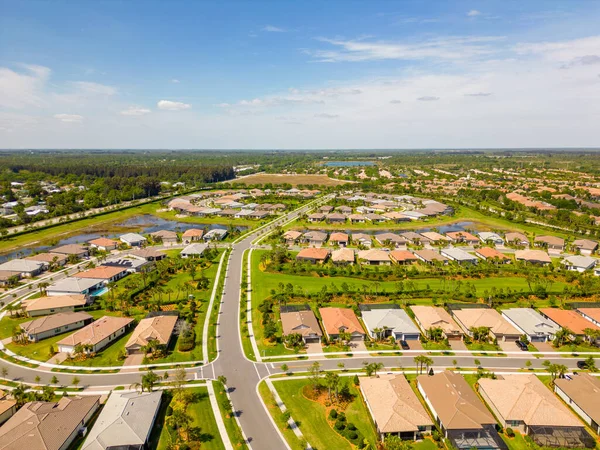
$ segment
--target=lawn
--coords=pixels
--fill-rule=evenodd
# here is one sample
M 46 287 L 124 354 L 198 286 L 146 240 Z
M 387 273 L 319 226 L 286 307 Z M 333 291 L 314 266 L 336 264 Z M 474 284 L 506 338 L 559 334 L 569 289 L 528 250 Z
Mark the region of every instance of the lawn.
M 307 441 L 314 447 L 318 449 L 352 449 L 352 444 L 332 429 L 326 418 L 326 408 L 321 404 L 307 399 L 302 392 L 303 387 L 308 384 L 308 380 L 291 380 L 276 381 L 274 385 L 291 415 L 298 424 Z M 369 416 L 358 391 L 352 384 L 350 377 L 341 377 L 341 382 L 349 383 L 351 391 L 355 398 L 346 410 L 348 421 L 353 423 L 370 442 L 374 446 L 376 442 L 376 435 Z
M 212 410 L 206 387 L 199 387 L 190 389 L 197 395 L 198 401 L 188 406 L 187 413 L 192 419 L 192 427 L 201 427 L 202 435 L 202 441 L 201 448 L 208 450 L 225 450 Z M 155 448 L 158 450 L 166 450 L 171 439 L 168 429 L 164 424 L 167 406 L 170 402 L 170 396 L 163 395 L 163 402 L 152 434 L 150 440 L 150 448 Z
M 228 183 L 235 184 L 254 185 L 275 184 L 273 185 L 285 184 L 289 184 L 293 186 L 304 185 L 310 185 L 333 186 L 349 183 L 349 181 L 339 180 L 330 178 L 326 175 L 312 174 L 273 174 L 259 173 L 228 181 Z
M 27 317 L 23 317 L 17 318 L 16 316 L 12 317 L 8 312 L 0 322 L 0 339 L 4 339 L 10 337 L 12 337 L 14 328 L 22 323 L 33 320 L 35 318 Z
M 502 351 L 502 349 L 498 346 L 491 343 L 472 343 L 466 345 L 469 350 L 474 351 Z
M 80 361 L 65 360 L 62 364 L 69 366 L 91 367 L 108 366 L 122 366 L 124 361 L 125 360 L 118 358 L 124 349 L 127 341 L 133 332 L 133 327 L 130 331 L 97 353 L 95 357 Z
M 422 441 L 416 442 L 412 444 L 412 449 L 415 450 L 437 450 L 438 448 L 436 444 L 430 439 L 423 439 Z
M 283 434 L 287 442 L 292 448 L 292 450 L 305 450 L 306 447 L 301 444 L 303 444 L 289 427 L 287 423 L 284 419 L 281 411 L 275 401 L 273 395 L 264 381 L 259 384 L 259 392 L 262 398 L 264 404 L 265 404 L 277 426 Z
M 56 343 L 66 337 L 70 333 L 66 333 L 48 338 L 35 343 L 23 345 L 12 343 L 7 344 L 6 348 L 20 356 L 44 362 L 48 361 L 50 358 L 50 347 L 56 350 Z
M 234 416 L 226 415 L 223 410 L 222 405 L 228 398 L 223 385 L 217 381 L 213 381 L 214 390 L 216 399 L 219 405 L 219 409 L 223 419 L 227 433 L 234 448 L 242 450 L 248 450 L 248 447 L 244 439 L 237 421 Z

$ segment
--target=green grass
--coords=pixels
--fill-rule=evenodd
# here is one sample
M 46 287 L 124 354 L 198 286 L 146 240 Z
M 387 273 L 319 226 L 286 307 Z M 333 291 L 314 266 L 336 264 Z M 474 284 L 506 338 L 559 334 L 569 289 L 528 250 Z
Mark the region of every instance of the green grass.
M 491 343 L 473 343 L 465 345 L 467 348 L 472 351 L 497 351 L 501 352 L 502 350 L 500 347 Z
M 528 450 L 532 448 L 525 440 L 521 434 L 515 432 L 515 436 L 511 439 L 503 434 L 500 435 L 510 450 Z
M 432 440 L 428 439 L 424 439 L 418 442 L 412 443 L 412 449 L 415 450 L 437 450 L 438 448 L 437 446 Z
M 33 320 L 35 318 L 27 317 L 23 317 L 19 318 L 10 316 L 10 313 L 7 313 L 5 317 L 0 321 L 0 339 L 4 339 L 12 336 L 14 328 L 22 323 Z
M 56 343 L 66 337 L 70 333 L 66 333 L 58 335 L 40 341 L 35 343 L 31 343 L 23 345 L 12 343 L 7 344 L 6 348 L 12 351 L 16 354 L 27 358 L 45 362 L 50 359 L 50 347 L 56 350 L 57 348 Z
M 218 381 L 213 381 L 216 399 L 219 405 L 219 409 L 223 419 L 227 433 L 234 448 L 237 448 L 243 450 L 248 450 L 248 447 L 244 439 L 240 428 L 234 416 L 227 417 L 223 410 L 222 405 L 223 401 L 228 400 L 228 398 L 224 390 L 224 386 Z
M 276 424 L 279 429 L 283 434 L 288 444 L 291 446 L 292 450 L 305 450 L 306 447 L 302 445 L 303 443 L 299 440 L 291 429 L 290 429 L 274 399 L 273 395 L 264 381 L 259 384 L 259 392 L 263 401 Z
M 200 427 L 203 434 L 201 448 L 209 450 L 224 450 L 225 448 L 219 433 L 215 418 L 212 411 L 206 387 L 199 387 L 190 389 L 193 393 L 197 394 L 198 401 L 189 405 L 187 411 L 188 415 L 192 418 L 192 427 Z M 166 411 L 169 402 L 170 396 L 163 395 L 163 402 L 152 434 L 150 440 L 150 448 L 155 448 L 158 450 L 166 450 L 171 438 L 169 431 L 165 425 Z
M 439 342 L 427 341 L 422 344 L 424 350 L 451 350 L 450 346 L 445 344 L 445 342 Z
M 302 380 L 291 379 L 283 381 L 276 381 L 274 385 L 291 415 L 298 424 L 307 441 L 314 447 L 318 449 L 352 449 L 352 445 L 344 438 L 334 431 L 327 421 L 325 407 L 319 403 L 311 401 L 304 397 L 301 389 L 310 382 L 306 379 Z M 341 382 L 349 383 L 350 389 L 355 398 L 346 410 L 348 421 L 352 422 L 370 442 L 374 446 L 376 442 L 376 436 L 375 431 L 371 424 L 371 420 L 356 388 L 351 383 L 351 379 L 347 377 L 342 377 Z
M 97 353 L 95 357 L 80 361 L 72 361 L 68 359 L 61 364 L 71 366 L 88 367 L 111 366 L 122 366 L 124 361 L 125 360 L 119 358 L 119 354 L 124 350 L 127 341 L 133 332 L 133 327 L 129 332 L 125 334 L 108 346 Z
M 585 352 L 599 352 L 600 348 L 586 343 L 575 345 L 576 344 L 568 345 L 564 345 L 556 349 L 560 352 L 571 353 L 575 354 Z

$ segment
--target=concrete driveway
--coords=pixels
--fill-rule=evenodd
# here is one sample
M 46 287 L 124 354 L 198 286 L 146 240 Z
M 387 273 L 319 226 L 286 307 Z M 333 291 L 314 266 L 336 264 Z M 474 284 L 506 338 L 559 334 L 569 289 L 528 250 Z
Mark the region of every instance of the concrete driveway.
M 352 351 L 367 351 L 365 341 L 361 340 L 362 341 L 351 341 L 349 345 Z
M 498 342 L 498 346 L 504 351 L 515 351 L 519 350 L 519 348 L 515 342 L 516 341 L 503 341 L 499 340 Z
M 465 344 L 462 340 L 449 340 L 449 344 L 452 350 L 468 350 Z
M 549 352 L 557 352 L 557 350 L 552 346 L 551 342 L 536 342 L 532 344 L 540 351 Z
M 321 343 L 307 343 L 306 346 L 306 350 L 308 355 L 322 353 L 323 351 Z

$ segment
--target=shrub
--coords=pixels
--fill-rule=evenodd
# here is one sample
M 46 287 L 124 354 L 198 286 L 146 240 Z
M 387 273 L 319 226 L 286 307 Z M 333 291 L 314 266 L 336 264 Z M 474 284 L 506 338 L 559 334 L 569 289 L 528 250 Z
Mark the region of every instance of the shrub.
M 441 435 L 439 431 L 438 430 L 434 430 L 432 433 L 432 437 L 434 441 L 440 441 L 441 439 Z
M 346 422 L 346 417 L 344 412 L 340 412 L 338 415 L 338 420 L 343 421 L 341 422 Z
M 356 426 L 352 423 L 348 423 L 347 428 L 347 429 L 352 431 L 356 430 Z
M 331 409 L 329 413 L 329 418 L 333 420 L 335 420 L 338 416 L 338 414 L 336 410 L 335 409 Z
M 352 441 L 356 440 L 358 437 L 358 433 L 357 435 L 356 431 L 349 431 L 347 434 L 347 438 Z
M 338 419 L 335 423 L 334 427 L 336 430 L 341 431 L 345 429 L 345 423 L 342 421 Z
M 510 428 L 506 428 L 506 432 L 507 436 L 512 437 L 516 436 L 515 435 L 515 434 L 512 428 L 508 427 Z
M 355 375 L 353 381 L 355 386 L 358 386 L 359 384 L 359 380 L 358 375 Z
M 173 410 L 172 406 L 169 405 L 166 410 L 166 416 L 171 416 L 173 414 Z

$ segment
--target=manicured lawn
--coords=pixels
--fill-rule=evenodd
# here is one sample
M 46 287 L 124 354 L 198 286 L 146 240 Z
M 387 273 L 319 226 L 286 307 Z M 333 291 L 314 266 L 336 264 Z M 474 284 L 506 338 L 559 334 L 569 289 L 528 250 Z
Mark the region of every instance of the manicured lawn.
M 96 354 L 95 358 L 91 358 L 81 361 L 72 361 L 68 359 L 61 364 L 66 365 L 86 367 L 111 366 L 122 366 L 124 361 L 125 360 L 119 358 L 119 355 L 124 348 L 127 341 L 133 332 L 133 327 L 130 331 Z
M 285 421 L 280 409 L 276 404 L 272 394 L 265 382 L 264 381 L 259 384 L 259 392 L 265 405 L 266 405 L 269 412 L 288 443 L 292 448 L 292 450 L 305 450 L 305 448 Z
M 48 338 L 35 343 L 23 345 L 12 343 L 7 344 L 6 347 L 18 355 L 43 362 L 50 360 L 50 347 L 57 349 L 56 343 L 66 337 L 70 333 L 66 333 Z
M 526 450 L 531 449 L 531 446 L 528 444 L 520 433 L 515 433 L 515 435 L 512 439 L 502 434 L 500 435 L 510 450 Z
M 452 348 L 448 345 L 447 345 L 443 342 L 437 342 L 429 341 L 422 344 L 424 349 L 427 350 L 449 350 Z
M 307 440 L 312 446 L 318 449 L 352 449 L 352 445 L 348 441 L 333 430 L 326 419 L 326 409 L 322 404 L 307 399 L 302 392 L 303 387 L 310 382 L 305 380 L 288 380 L 276 381 L 274 385 L 286 406 Z M 376 435 L 365 407 L 356 388 L 352 384 L 351 377 L 341 377 L 341 383 L 350 383 L 351 393 L 356 397 L 346 410 L 348 421 L 354 423 L 364 436 L 375 446 Z
M 472 343 L 466 345 L 469 350 L 474 351 L 501 351 L 501 349 L 499 346 L 489 343 Z
M 190 390 L 196 394 L 198 401 L 189 405 L 187 411 L 188 415 L 192 418 L 192 427 L 200 427 L 202 434 L 202 441 L 201 448 L 209 450 L 224 450 L 224 446 L 212 411 L 206 387 L 190 388 Z M 163 395 L 163 403 L 154 428 L 155 431 L 151 437 L 150 442 L 150 448 L 155 448 L 158 450 L 165 450 L 170 442 L 171 438 L 168 429 L 164 424 L 165 420 L 165 413 L 169 402 L 166 400 L 171 398 Z M 158 437 L 158 444 L 155 443 Z M 159 436 L 156 435 L 160 432 Z
M 558 351 L 563 352 L 573 353 L 590 352 L 600 352 L 600 348 L 586 343 L 584 343 L 577 345 L 564 345 L 558 348 Z
M 219 381 L 213 381 L 216 399 L 219 405 L 219 409 L 221 413 L 228 435 L 234 447 L 241 450 L 248 450 L 248 447 L 245 442 L 239 426 L 234 416 L 228 416 L 223 412 L 222 403 L 228 399 L 223 386 Z
M 12 337 L 14 328 L 22 323 L 33 320 L 35 318 L 27 317 L 23 317 L 19 318 L 15 317 L 11 317 L 8 312 L 5 317 L 0 321 L 0 339 L 4 339 L 8 337 Z
M 437 446 L 432 440 L 428 439 L 423 439 L 422 441 L 416 442 L 412 444 L 412 449 L 417 450 L 437 450 L 438 448 Z

